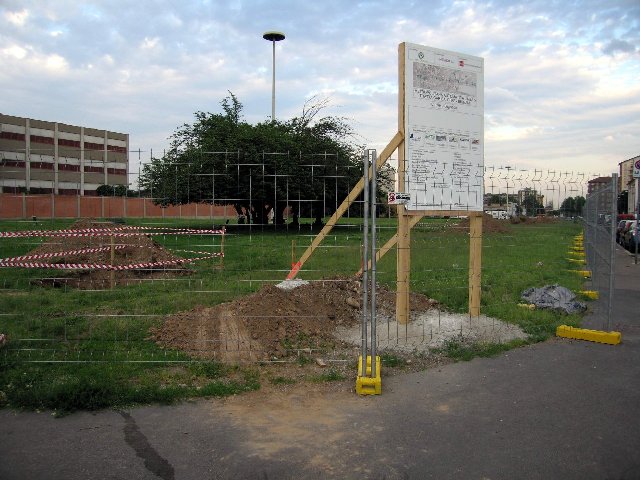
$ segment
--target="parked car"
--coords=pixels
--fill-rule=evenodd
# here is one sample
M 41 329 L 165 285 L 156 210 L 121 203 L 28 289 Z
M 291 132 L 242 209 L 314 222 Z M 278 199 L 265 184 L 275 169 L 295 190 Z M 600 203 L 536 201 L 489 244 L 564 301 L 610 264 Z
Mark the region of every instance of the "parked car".
M 638 239 L 636 233 L 636 228 L 637 220 L 635 220 L 630 222 L 630 223 L 623 234 L 622 239 L 622 243 L 624 247 L 630 250 L 635 251 L 636 246 Z
M 624 237 L 629 227 L 633 221 L 634 220 L 624 220 L 624 224 L 620 230 L 619 239 L 619 244 L 626 248 L 625 241 Z

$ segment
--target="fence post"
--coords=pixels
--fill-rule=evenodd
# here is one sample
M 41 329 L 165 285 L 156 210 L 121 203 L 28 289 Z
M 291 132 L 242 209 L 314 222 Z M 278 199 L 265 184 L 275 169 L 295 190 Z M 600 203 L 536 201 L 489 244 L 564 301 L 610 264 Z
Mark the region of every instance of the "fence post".
M 618 175 L 613 172 L 611 182 L 611 197 L 610 240 L 610 258 L 609 293 L 607 317 L 607 325 L 606 330 L 611 332 L 611 323 L 613 300 L 614 299 L 615 251 L 616 246 L 615 242 L 617 211 L 617 197 Z

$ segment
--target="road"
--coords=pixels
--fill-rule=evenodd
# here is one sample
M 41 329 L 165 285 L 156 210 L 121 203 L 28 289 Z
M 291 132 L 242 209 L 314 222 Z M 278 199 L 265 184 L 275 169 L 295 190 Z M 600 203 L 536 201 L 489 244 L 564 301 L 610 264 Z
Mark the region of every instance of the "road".
M 0 410 L 0 479 L 311 479 L 320 478 L 423 479 L 640 479 L 640 269 L 623 250 L 618 250 L 614 326 L 623 333 L 623 343 L 616 346 L 560 339 L 513 350 L 497 357 L 452 364 L 420 372 L 384 378 L 382 396 L 361 398 L 348 391 L 318 392 L 297 388 L 267 396 L 256 394 L 183 403 L 175 406 L 148 406 L 127 410 L 80 413 L 57 419 L 49 413 L 20 413 Z M 601 318 L 588 317 L 584 326 L 601 328 Z

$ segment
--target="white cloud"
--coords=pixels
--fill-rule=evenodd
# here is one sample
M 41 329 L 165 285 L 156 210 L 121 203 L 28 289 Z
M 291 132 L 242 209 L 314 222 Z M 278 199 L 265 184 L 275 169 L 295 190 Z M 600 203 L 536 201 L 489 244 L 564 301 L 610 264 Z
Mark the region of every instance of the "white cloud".
M 44 64 L 47 70 L 55 74 L 63 73 L 67 71 L 69 66 L 67 60 L 63 57 L 57 54 L 53 54 L 48 56 L 44 60 Z
M 24 26 L 29 16 L 29 10 L 24 9 L 16 12 L 9 11 L 4 13 L 5 19 L 10 23 L 15 26 L 21 27 Z
M 4 55 L 12 57 L 16 59 L 21 60 L 27 56 L 28 50 L 18 45 L 13 45 L 2 50 L 2 52 Z

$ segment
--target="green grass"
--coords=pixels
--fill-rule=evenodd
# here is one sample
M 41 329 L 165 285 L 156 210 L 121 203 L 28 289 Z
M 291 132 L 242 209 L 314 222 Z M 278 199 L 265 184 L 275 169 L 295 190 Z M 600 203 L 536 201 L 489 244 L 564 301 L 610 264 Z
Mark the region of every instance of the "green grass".
M 18 364 L 4 363 L 0 368 L 0 405 L 33 410 L 50 409 L 60 416 L 78 410 L 93 410 L 111 407 L 121 407 L 143 403 L 172 403 L 181 399 L 208 396 L 225 396 L 258 389 L 259 383 L 256 373 L 250 370 L 230 372 L 228 368 L 217 364 L 209 363 L 181 366 L 155 365 L 151 366 L 131 363 L 46 364 L 22 363 Z
M 327 372 L 317 375 L 315 375 L 310 377 L 310 381 L 316 383 L 328 382 L 341 381 L 346 379 L 345 375 L 335 369 L 331 368 Z
M 217 364 L 190 363 L 191 359 L 181 352 L 164 350 L 148 339 L 150 327 L 159 325 L 167 315 L 202 306 L 212 306 L 255 291 L 265 283 L 279 283 L 290 270 L 292 245 L 297 259 L 316 235 L 305 225 L 299 230 L 279 231 L 243 228 L 226 236 L 224 269 L 214 269 L 215 260 L 192 263 L 193 274 L 176 280 L 145 282 L 103 291 L 45 288 L 32 284 L 33 278 L 60 275 L 52 270 L 0 269 L 0 332 L 8 335 L 9 345 L 0 351 L 0 402 L 14 407 L 68 411 L 150 402 L 169 402 L 188 397 L 231 394 L 259 387 L 255 372 L 227 369 Z M 583 282 L 566 259 L 566 252 L 580 226 L 569 221 L 551 224 L 510 226 L 509 232 L 483 235 L 482 313 L 519 325 L 535 342 L 551 336 L 558 324 L 579 325 L 581 316 L 520 308 L 520 293 L 526 288 L 558 283 L 577 292 Z M 469 235 L 451 225 L 457 220 L 427 219 L 412 230 L 412 256 L 411 289 L 435 299 L 453 312 L 467 312 Z M 305 265 L 300 277 L 309 280 L 338 276 L 351 276 L 361 267 L 361 219 L 342 219 Z M 190 256 L 181 250 L 218 250 L 220 238 L 182 235 L 166 235 L 153 238 L 177 255 Z M 517 345 L 447 345 L 443 353 L 458 359 L 494 354 Z M 62 229 L 72 226 L 73 220 L 47 221 L 0 221 L 0 230 Z M 27 253 L 42 241 L 38 238 L 4 238 L 0 240 L 0 258 Z M 127 224 L 175 227 L 210 227 L 211 220 L 127 219 Z M 377 280 L 395 290 L 395 250 L 378 262 Z M 395 219 L 379 219 L 378 242 L 380 246 L 395 233 Z M 304 349 L 305 338 L 294 338 L 286 346 Z M 396 367 L 402 358 L 384 357 L 383 364 Z M 322 381 L 329 381 L 340 372 L 330 371 Z M 309 358 L 300 354 L 299 363 L 308 364 Z

